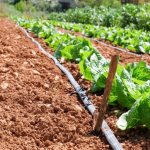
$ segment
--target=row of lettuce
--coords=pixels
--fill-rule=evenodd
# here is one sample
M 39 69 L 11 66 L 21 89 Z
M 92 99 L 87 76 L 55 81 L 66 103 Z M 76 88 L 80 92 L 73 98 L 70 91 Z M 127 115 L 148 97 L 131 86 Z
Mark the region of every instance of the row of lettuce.
M 79 64 L 80 72 L 84 77 L 84 78 L 93 82 L 91 89 L 92 92 L 100 91 L 105 88 L 105 82 L 108 75 L 109 61 L 104 58 L 92 45 L 90 41 L 86 39 L 68 34 L 64 34 L 56 30 L 56 29 L 49 21 L 35 20 L 28 20 L 21 18 L 15 19 L 19 25 L 23 27 L 36 34 L 39 38 L 44 38 L 46 43 L 51 47 L 52 47 L 55 52 L 55 57 L 60 58 L 62 57 L 69 61 L 69 60 L 74 61 Z M 144 62 L 135 63 L 127 64 L 126 66 L 118 65 L 116 74 L 109 99 L 109 105 L 119 105 L 128 110 L 127 112 L 122 114 L 119 118 L 117 122 L 117 127 L 123 130 L 141 125 L 150 128 L 150 71 L 150 67 Z
M 129 28 L 125 28 L 125 29 L 117 27 L 102 27 L 92 25 L 80 24 L 64 22 L 53 21 L 49 21 L 55 26 L 60 27 L 64 29 L 69 30 L 76 32 L 80 32 L 84 35 L 88 37 L 97 38 L 101 40 L 107 40 L 114 44 L 114 45 L 118 45 L 124 48 L 137 53 L 146 53 L 150 54 L 150 32 L 146 31 L 145 32 L 141 30 L 137 30 Z
M 121 6 L 123 7 L 115 8 L 106 7 L 102 6 L 93 8 L 89 7 L 83 8 L 79 8 L 71 9 L 64 13 L 52 13 L 49 15 L 49 19 L 52 20 L 62 21 L 78 23 L 89 24 L 101 26 L 111 27 L 113 26 L 125 28 L 124 27 L 132 26 L 136 29 L 141 29 L 145 30 L 150 31 L 150 4 L 140 5 L 136 5 L 128 4 L 126 5 Z

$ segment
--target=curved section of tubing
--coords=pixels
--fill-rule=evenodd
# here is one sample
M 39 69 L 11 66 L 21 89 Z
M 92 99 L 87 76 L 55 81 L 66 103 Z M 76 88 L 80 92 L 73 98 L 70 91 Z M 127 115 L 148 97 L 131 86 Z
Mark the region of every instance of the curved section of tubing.
M 38 46 L 39 50 L 49 58 L 53 60 L 56 65 L 57 66 L 58 66 L 61 71 L 67 76 L 72 85 L 75 89 L 79 96 L 86 108 L 91 114 L 92 115 L 93 115 L 95 110 L 95 106 L 94 106 L 86 95 L 86 91 L 82 89 L 78 83 L 76 81 L 72 75 L 64 66 L 60 64 L 58 60 L 43 48 L 38 41 L 36 41 L 33 37 L 32 38 L 26 30 L 18 25 L 18 26 L 25 35 L 30 39 L 31 39 L 34 44 Z M 104 119 L 102 125 L 101 129 L 105 136 L 108 142 L 113 149 L 114 150 L 123 150 L 122 146 L 121 145 L 109 127 L 105 120 Z

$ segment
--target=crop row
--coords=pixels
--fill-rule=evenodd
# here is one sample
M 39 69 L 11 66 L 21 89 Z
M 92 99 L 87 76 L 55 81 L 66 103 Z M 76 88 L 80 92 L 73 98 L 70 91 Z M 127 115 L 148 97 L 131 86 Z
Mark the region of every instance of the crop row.
M 25 19 L 18 18 L 17 23 L 21 26 L 28 29 L 30 31 L 34 32 L 39 38 L 44 38 L 46 43 L 55 51 L 55 57 L 59 58 L 63 57 L 67 60 L 72 60 L 79 64 L 80 72 L 84 77 L 84 78 L 93 82 L 93 85 L 90 90 L 94 92 L 105 89 L 105 82 L 108 75 L 109 61 L 104 58 L 92 45 L 92 44 L 89 40 L 79 37 L 73 36 L 69 34 L 63 34 L 56 30 L 54 26 L 48 21 L 25 20 Z M 150 93 L 150 67 L 144 62 L 137 63 L 132 63 L 125 66 L 118 65 L 116 74 L 109 99 L 109 105 L 120 105 L 123 107 L 128 109 L 127 113 L 123 113 L 120 117 L 117 122 L 118 127 L 123 130 L 134 127 L 139 125 L 143 125 L 150 128 Z
M 128 4 L 118 8 L 114 8 L 106 7 L 102 6 L 93 8 L 89 7 L 83 8 L 79 8 L 71 9 L 64 13 L 52 13 L 49 15 L 49 19 L 52 20 L 63 21 L 77 23 L 89 24 L 101 26 L 111 27 L 115 26 L 124 28 L 125 27 L 131 26 L 137 29 L 141 29 L 145 30 L 150 31 L 150 4 L 142 5 L 137 6 L 135 5 Z
M 150 32 L 145 32 L 141 30 L 137 30 L 129 28 L 123 29 L 124 28 L 114 27 L 109 27 L 109 28 L 100 26 L 102 27 L 92 25 L 80 24 L 71 23 L 54 21 L 49 21 L 55 26 L 56 26 L 69 30 L 76 32 L 80 32 L 84 35 L 88 37 L 92 37 L 97 38 L 101 40 L 107 40 L 111 42 L 115 45 L 117 45 L 121 46 L 121 47 L 137 53 L 146 53 L 150 54 Z

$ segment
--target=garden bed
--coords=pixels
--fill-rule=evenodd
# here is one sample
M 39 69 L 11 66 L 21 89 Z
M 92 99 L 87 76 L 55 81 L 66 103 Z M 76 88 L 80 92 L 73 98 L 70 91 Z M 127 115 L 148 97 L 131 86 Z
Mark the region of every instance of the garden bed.
M 52 150 L 63 149 L 71 150 L 78 149 L 84 150 L 111 149 L 103 135 L 95 136 L 91 134 L 92 128 L 92 118 L 81 104 L 77 95 L 67 79 L 58 68 L 54 65 L 53 61 L 44 56 L 39 50 L 20 30 L 13 22 L 5 18 L 0 19 L 0 53 L 1 57 L 0 64 L 0 72 L 1 76 L 0 81 L 0 89 L 1 87 L 0 96 L 0 141 L 1 139 L 0 149 L 41 149 L 39 150 L 48 149 Z M 148 150 L 150 143 L 150 132 L 145 128 L 132 129 L 124 132 L 121 131 L 116 128 L 115 123 L 117 118 L 115 114 L 115 108 L 111 108 L 109 107 L 106 115 L 108 123 L 125 149 Z M 71 71 L 79 83 L 88 90 L 89 84 L 91 83 L 80 78 L 81 77 L 78 70 L 78 66 L 74 63 L 64 62 L 66 67 Z M 94 95 L 89 92 L 89 96 L 96 106 L 103 97 L 96 95 Z M 37 39 L 42 45 L 45 48 L 50 52 L 52 52 L 41 39 Z

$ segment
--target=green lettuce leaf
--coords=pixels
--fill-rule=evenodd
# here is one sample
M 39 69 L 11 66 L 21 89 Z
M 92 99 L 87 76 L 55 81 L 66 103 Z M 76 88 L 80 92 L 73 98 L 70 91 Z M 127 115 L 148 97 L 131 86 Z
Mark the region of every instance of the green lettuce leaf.
M 123 130 L 135 127 L 142 124 L 149 128 L 150 130 L 150 114 L 149 116 L 150 112 L 150 96 L 149 92 L 143 94 L 143 96 L 142 96 L 137 100 L 129 111 L 125 113 L 120 116 L 117 122 L 117 127 L 122 130 Z
M 133 78 L 144 81 L 150 80 L 150 66 L 149 66 L 144 62 L 140 61 L 142 62 L 136 63 L 132 63 L 127 65 L 126 67 L 127 71 L 131 74 L 132 78 Z

